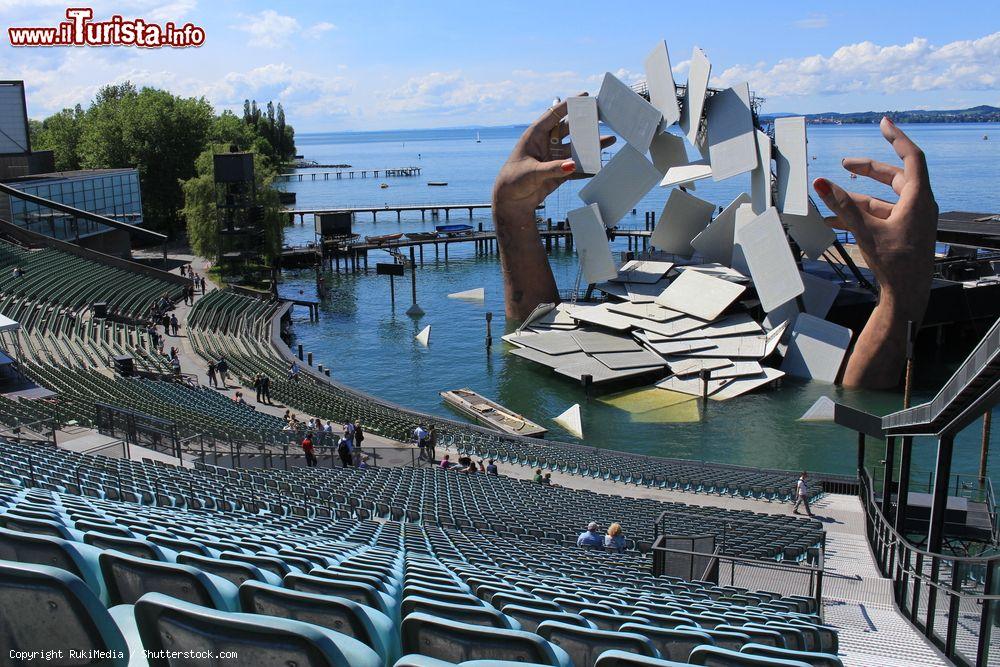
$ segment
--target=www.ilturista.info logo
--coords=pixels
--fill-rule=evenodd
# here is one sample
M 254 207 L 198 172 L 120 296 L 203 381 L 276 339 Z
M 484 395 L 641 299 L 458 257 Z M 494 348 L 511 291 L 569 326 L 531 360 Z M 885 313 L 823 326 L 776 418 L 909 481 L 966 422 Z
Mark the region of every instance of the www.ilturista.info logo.
M 204 43 L 206 37 L 204 29 L 190 23 L 179 26 L 172 22 L 160 24 L 139 19 L 127 19 L 118 14 L 105 21 L 93 21 L 93 10 L 89 8 L 68 8 L 65 13 L 67 20 L 53 27 L 8 27 L 8 34 L 11 45 L 17 47 L 96 46 L 130 46 L 146 48 L 170 47 L 175 48 L 198 47 Z

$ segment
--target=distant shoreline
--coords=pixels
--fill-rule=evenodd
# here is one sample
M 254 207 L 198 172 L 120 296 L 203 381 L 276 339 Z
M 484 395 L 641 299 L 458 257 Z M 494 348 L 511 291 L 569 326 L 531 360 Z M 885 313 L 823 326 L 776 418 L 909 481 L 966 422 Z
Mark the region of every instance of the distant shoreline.
M 1000 108 L 986 105 L 982 105 L 965 109 L 947 110 L 917 110 L 852 112 L 848 113 L 828 112 L 813 114 L 790 114 L 782 113 L 761 115 L 761 120 L 767 120 L 787 116 L 804 115 L 808 124 L 842 125 L 847 124 L 876 124 L 886 115 L 895 122 L 907 124 L 924 123 L 1000 123 Z

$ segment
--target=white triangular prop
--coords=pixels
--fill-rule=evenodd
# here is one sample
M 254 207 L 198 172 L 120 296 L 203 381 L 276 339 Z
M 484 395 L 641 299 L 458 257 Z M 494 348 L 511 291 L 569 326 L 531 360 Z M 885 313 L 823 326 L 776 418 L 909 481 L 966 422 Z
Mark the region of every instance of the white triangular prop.
M 448 294 L 448 298 L 471 301 L 477 301 L 481 302 L 485 300 L 485 290 L 483 287 L 474 289 Z
M 421 344 L 425 346 L 429 346 L 429 339 L 431 328 L 429 324 L 415 336 L 415 340 Z
M 575 404 L 558 416 L 552 420 L 561 426 L 574 436 L 583 439 L 581 416 L 579 404 Z

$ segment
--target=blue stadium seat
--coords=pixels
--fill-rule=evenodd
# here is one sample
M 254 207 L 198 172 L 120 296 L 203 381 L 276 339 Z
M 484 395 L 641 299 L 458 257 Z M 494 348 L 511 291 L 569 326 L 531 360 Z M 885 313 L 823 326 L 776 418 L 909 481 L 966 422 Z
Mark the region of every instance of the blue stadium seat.
M 509 604 L 500 609 L 502 613 L 518 621 L 523 630 L 534 632 L 540 623 L 551 620 L 592 629 L 596 629 L 595 625 L 581 615 L 518 604 Z
M 92 546 L 47 535 L 25 533 L 0 527 L 0 559 L 25 563 L 31 563 L 63 569 L 83 580 L 105 605 L 109 602 L 108 592 L 101 574 L 98 558 L 101 552 Z
M 395 624 L 387 615 L 373 608 L 342 597 L 295 591 L 255 581 L 248 581 L 239 588 L 241 607 L 245 612 L 286 618 L 318 625 L 354 638 L 375 650 L 388 665 L 399 656 L 399 639 Z
M 287 619 L 240 613 L 223 613 L 217 610 L 178 600 L 159 593 L 147 593 L 135 603 L 134 612 L 143 646 L 150 651 L 203 651 L 215 653 L 231 652 L 238 656 L 240 664 L 251 665 L 295 664 L 302 667 L 383 667 L 383 660 L 375 651 L 353 638 L 315 625 Z M 165 658 L 149 660 L 151 667 L 167 667 L 173 663 Z
M 456 604 L 416 595 L 404 597 L 400 605 L 400 616 L 404 618 L 410 613 L 421 612 L 438 617 L 451 619 L 465 623 L 503 629 L 520 630 L 521 624 L 490 606 L 462 604 Z
M 649 639 L 644 636 L 630 632 L 613 632 L 576 626 L 556 621 L 545 621 L 536 628 L 537 634 L 566 651 L 576 667 L 592 667 L 600 653 L 606 650 L 618 649 L 657 658 L 662 656 Z
M 82 580 L 61 568 L 42 565 L 0 561 L 0 609 L 5 610 L 0 616 L 0 646 L 6 659 L 12 658 L 9 651 L 92 650 L 124 655 L 121 659 L 111 656 L 104 664 L 114 667 L 124 667 L 129 664 L 126 639 L 102 602 Z
M 416 653 L 456 663 L 472 660 L 504 660 L 533 663 L 558 667 L 572 667 L 573 663 L 566 652 L 532 633 L 521 631 L 499 629 L 467 624 L 439 618 L 418 612 L 408 615 L 402 622 L 402 643 L 404 654 Z
M 193 566 L 207 573 L 215 575 L 227 580 L 237 586 L 249 580 L 258 581 L 275 585 L 281 585 L 281 578 L 270 572 L 259 568 L 252 564 L 235 560 L 226 560 L 204 556 L 187 552 L 181 552 L 176 559 L 178 563 Z
M 689 660 L 690 664 L 706 667 L 810 667 L 809 663 L 798 660 L 789 660 L 738 652 L 711 646 L 696 647 L 692 652 Z
M 600 654 L 595 663 L 595 667 L 685 667 L 689 663 L 640 655 L 619 650 L 608 650 Z
M 133 556 L 166 562 L 176 562 L 177 552 L 164 546 L 159 545 L 143 538 L 132 538 L 91 531 L 83 534 L 83 542 L 103 550 L 116 550 Z
M 713 638 L 706 632 L 691 628 L 664 628 L 636 623 L 627 623 L 621 626 L 622 631 L 641 635 L 649 639 L 660 653 L 662 658 L 686 663 L 692 650 L 699 645 L 715 645 Z
M 192 566 L 173 563 L 165 563 L 136 557 L 113 551 L 107 551 L 100 554 L 99 561 L 111 604 L 132 604 L 145 594 L 151 592 L 162 593 L 186 601 L 216 608 L 222 611 L 239 611 L 238 590 L 234 584 L 220 577 L 206 573 Z
M 750 643 L 744 646 L 739 652 L 751 655 L 775 658 L 786 660 L 798 660 L 814 667 L 843 667 L 843 662 L 835 655 L 817 652 L 803 652 Z

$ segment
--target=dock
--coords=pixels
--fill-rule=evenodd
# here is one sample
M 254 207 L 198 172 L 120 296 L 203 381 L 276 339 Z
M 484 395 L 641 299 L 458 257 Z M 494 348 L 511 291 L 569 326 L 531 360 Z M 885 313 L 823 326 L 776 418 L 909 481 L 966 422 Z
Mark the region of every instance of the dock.
M 439 218 L 440 212 L 444 212 L 445 220 L 449 220 L 451 211 L 468 211 L 468 217 L 472 219 L 474 210 L 485 210 L 492 209 L 492 203 L 429 204 L 387 205 L 372 207 L 352 207 L 305 209 L 299 208 L 286 208 L 281 211 L 288 215 L 290 222 L 295 222 L 295 216 L 299 216 L 300 222 L 304 224 L 304 216 L 309 215 L 316 215 L 331 213 L 372 214 L 372 222 L 377 222 L 377 214 L 382 213 L 395 213 L 397 222 L 401 221 L 402 213 L 420 211 L 422 220 L 426 220 L 428 212 L 433 220 Z
M 382 169 L 322 171 L 299 171 L 280 174 L 276 177 L 284 182 L 303 181 L 330 180 L 331 175 L 336 180 L 373 177 L 378 178 L 405 177 L 419 176 L 422 168 L 414 166 Z M 306 167 L 303 169 L 310 169 L 313 167 Z

